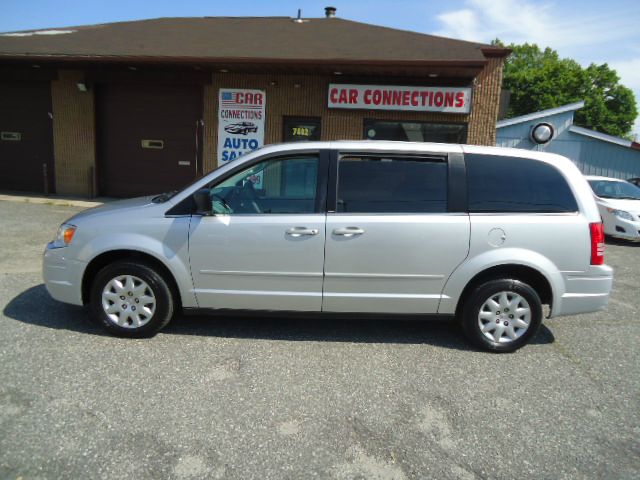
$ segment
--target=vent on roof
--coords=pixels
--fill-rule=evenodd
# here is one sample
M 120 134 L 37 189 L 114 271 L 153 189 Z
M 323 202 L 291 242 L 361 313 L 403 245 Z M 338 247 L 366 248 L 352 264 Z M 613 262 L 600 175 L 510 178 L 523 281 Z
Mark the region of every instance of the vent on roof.
M 301 9 L 298 9 L 298 13 L 297 17 L 293 19 L 293 22 L 296 23 L 304 23 L 309 21 L 302 18 L 302 13 Z
M 327 7 L 325 7 L 325 17 L 328 18 L 334 18 L 336 15 L 337 8 L 330 6 Z

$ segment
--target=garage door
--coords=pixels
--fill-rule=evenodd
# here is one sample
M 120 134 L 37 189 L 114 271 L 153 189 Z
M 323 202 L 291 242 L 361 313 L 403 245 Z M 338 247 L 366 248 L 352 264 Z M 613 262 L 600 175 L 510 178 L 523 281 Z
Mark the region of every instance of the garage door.
M 97 87 L 98 182 L 101 195 L 116 197 L 131 197 L 179 189 L 194 179 L 198 171 L 198 136 L 199 124 L 202 114 L 202 88 L 198 86 L 179 86 L 110 84 Z
M 0 190 L 26 191 L 48 193 L 53 191 L 54 184 L 51 109 L 51 91 L 49 82 L 0 82 Z

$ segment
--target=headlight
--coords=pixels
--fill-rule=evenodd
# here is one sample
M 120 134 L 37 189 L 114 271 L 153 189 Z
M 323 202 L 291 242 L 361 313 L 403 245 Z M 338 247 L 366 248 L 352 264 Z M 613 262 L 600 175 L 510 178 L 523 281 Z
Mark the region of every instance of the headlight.
M 62 224 L 59 228 L 54 241 L 53 246 L 57 248 L 65 247 L 71 244 L 77 228 L 76 226 L 68 224 Z
M 622 219 L 633 221 L 633 216 L 628 212 L 620 210 L 613 209 L 611 208 L 607 208 L 607 211 L 618 217 Z

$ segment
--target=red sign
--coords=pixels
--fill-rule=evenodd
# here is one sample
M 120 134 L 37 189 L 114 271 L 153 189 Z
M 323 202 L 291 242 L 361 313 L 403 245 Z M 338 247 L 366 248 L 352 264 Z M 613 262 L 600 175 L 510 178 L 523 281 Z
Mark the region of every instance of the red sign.
M 328 94 L 328 108 L 387 110 L 421 111 L 430 112 L 459 113 L 465 114 L 471 112 L 471 88 L 453 87 L 423 87 L 401 86 L 358 85 L 340 84 L 330 84 Z

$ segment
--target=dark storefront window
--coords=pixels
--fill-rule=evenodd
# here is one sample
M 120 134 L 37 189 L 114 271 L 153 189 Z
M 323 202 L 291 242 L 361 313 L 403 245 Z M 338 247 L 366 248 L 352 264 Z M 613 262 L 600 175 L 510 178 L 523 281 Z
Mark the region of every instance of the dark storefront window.
M 283 124 L 284 127 L 283 138 L 285 142 L 304 141 L 309 141 L 320 140 L 321 128 L 321 119 L 318 117 L 285 117 Z
M 386 121 L 367 119 L 364 123 L 364 138 L 372 140 L 389 140 L 402 141 L 425 142 L 452 143 L 466 143 L 467 133 L 467 124 L 416 122 Z

